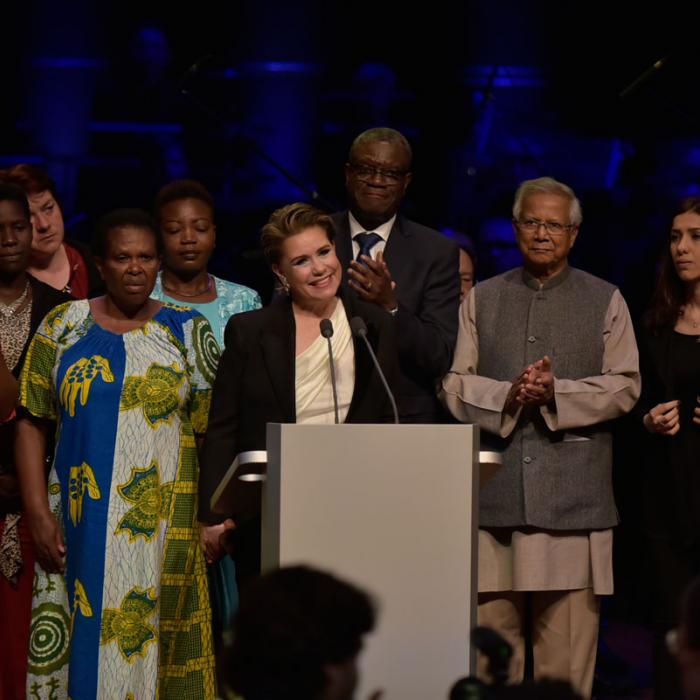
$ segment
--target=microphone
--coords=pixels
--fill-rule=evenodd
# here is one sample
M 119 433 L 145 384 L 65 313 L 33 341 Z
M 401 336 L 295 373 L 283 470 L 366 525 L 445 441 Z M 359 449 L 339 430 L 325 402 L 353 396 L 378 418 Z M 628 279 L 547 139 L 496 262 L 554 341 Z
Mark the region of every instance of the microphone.
M 322 336 L 327 339 L 331 378 L 334 407 L 335 420 L 335 424 L 339 423 L 338 405 L 336 379 L 331 340 L 334 332 L 332 322 L 328 319 L 322 319 L 320 322 L 320 331 Z
M 397 406 L 393 395 L 372 347 L 367 337 L 367 328 L 363 318 L 356 316 L 350 320 L 350 327 L 354 336 L 362 338 L 368 350 L 391 403 L 394 415 L 394 423 L 399 425 L 399 420 Z
M 470 676 L 459 679 L 455 682 L 450 690 L 449 696 L 449 700 L 479 700 L 482 698 L 490 698 L 488 687 L 480 680 L 474 676 Z M 229 532 L 235 532 L 234 530 Z
M 488 658 L 488 672 L 491 676 L 495 685 L 504 685 L 508 679 L 510 663 L 513 652 L 512 646 L 496 631 L 484 626 L 477 626 L 472 630 L 471 635 L 472 644 Z

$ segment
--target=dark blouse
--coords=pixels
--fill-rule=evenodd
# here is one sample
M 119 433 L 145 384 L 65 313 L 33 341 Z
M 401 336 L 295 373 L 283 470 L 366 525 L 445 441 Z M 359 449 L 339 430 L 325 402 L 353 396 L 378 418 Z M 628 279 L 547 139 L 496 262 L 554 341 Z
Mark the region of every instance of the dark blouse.
M 12 369 L 12 373 L 17 377 L 23 363 L 30 340 L 43 318 L 53 307 L 70 300 L 70 296 L 29 276 L 29 280 L 31 288 L 31 305 L 29 331 L 24 340 L 24 344 L 18 361 Z M 14 420 L 0 424 L 0 475 L 9 475 L 14 477 Z M 19 512 L 20 506 L 19 492 L 12 488 L 9 492 L 0 491 L 0 518 L 9 513 Z M 10 484 L 5 480 L 6 485 Z
M 674 436 L 650 436 L 650 450 L 645 453 L 646 492 L 648 523 L 653 533 L 671 538 L 680 550 L 700 545 L 700 426 L 693 423 L 694 408 L 699 406 L 700 386 L 700 336 L 682 334 L 675 331 L 665 331 L 658 336 L 647 338 L 646 370 L 643 375 L 645 385 L 642 409 L 647 411 L 658 403 L 679 399 L 680 429 Z

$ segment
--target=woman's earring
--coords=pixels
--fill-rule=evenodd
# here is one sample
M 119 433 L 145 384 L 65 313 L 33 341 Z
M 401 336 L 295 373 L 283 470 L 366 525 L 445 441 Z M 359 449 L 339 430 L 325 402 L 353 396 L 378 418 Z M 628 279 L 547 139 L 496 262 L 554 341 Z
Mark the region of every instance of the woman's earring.
M 285 294 L 289 295 L 290 291 L 290 287 L 286 277 L 280 275 L 279 278 L 282 288 Z

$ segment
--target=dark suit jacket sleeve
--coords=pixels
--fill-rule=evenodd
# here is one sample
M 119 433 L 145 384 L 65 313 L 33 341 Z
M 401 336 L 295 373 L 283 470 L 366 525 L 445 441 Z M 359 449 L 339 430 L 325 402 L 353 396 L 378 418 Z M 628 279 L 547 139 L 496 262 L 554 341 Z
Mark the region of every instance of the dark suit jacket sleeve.
M 396 316 L 396 337 L 399 354 L 402 364 L 414 367 L 427 376 L 438 380 L 449 371 L 456 342 L 458 325 L 458 307 L 460 290 L 458 252 L 457 246 L 447 241 L 447 250 L 442 254 L 435 254 L 427 277 L 420 308 L 413 312 L 401 303 L 401 292 L 397 288 L 397 294 L 399 301 Z
M 221 357 L 213 387 L 212 399 L 207 430 L 200 458 L 199 489 L 199 521 L 207 523 L 215 523 L 224 521 L 224 516 L 212 512 L 210 508 L 210 499 L 237 453 L 237 437 L 239 418 L 241 379 L 244 366 L 242 346 L 234 316 L 229 320 L 225 332 L 225 348 Z

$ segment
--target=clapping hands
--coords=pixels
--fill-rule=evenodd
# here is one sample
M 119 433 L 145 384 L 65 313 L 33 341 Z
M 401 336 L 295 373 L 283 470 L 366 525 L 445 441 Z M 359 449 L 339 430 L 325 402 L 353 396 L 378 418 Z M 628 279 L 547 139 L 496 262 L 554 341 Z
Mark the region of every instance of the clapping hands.
M 392 279 L 391 273 L 380 250 L 375 261 L 368 256 L 362 256 L 363 264 L 352 261 L 348 270 L 349 279 L 348 284 L 357 292 L 359 297 L 365 301 L 379 305 L 389 311 L 396 309 L 397 305 L 395 293 L 396 284 Z
M 539 406 L 551 403 L 554 399 L 554 376 L 552 372 L 551 359 L 546 355 L 536 362 L 527 366 L 513 383 L 509 392 L 506 402 L 506 409 L 513 413 L 521 406 Z

